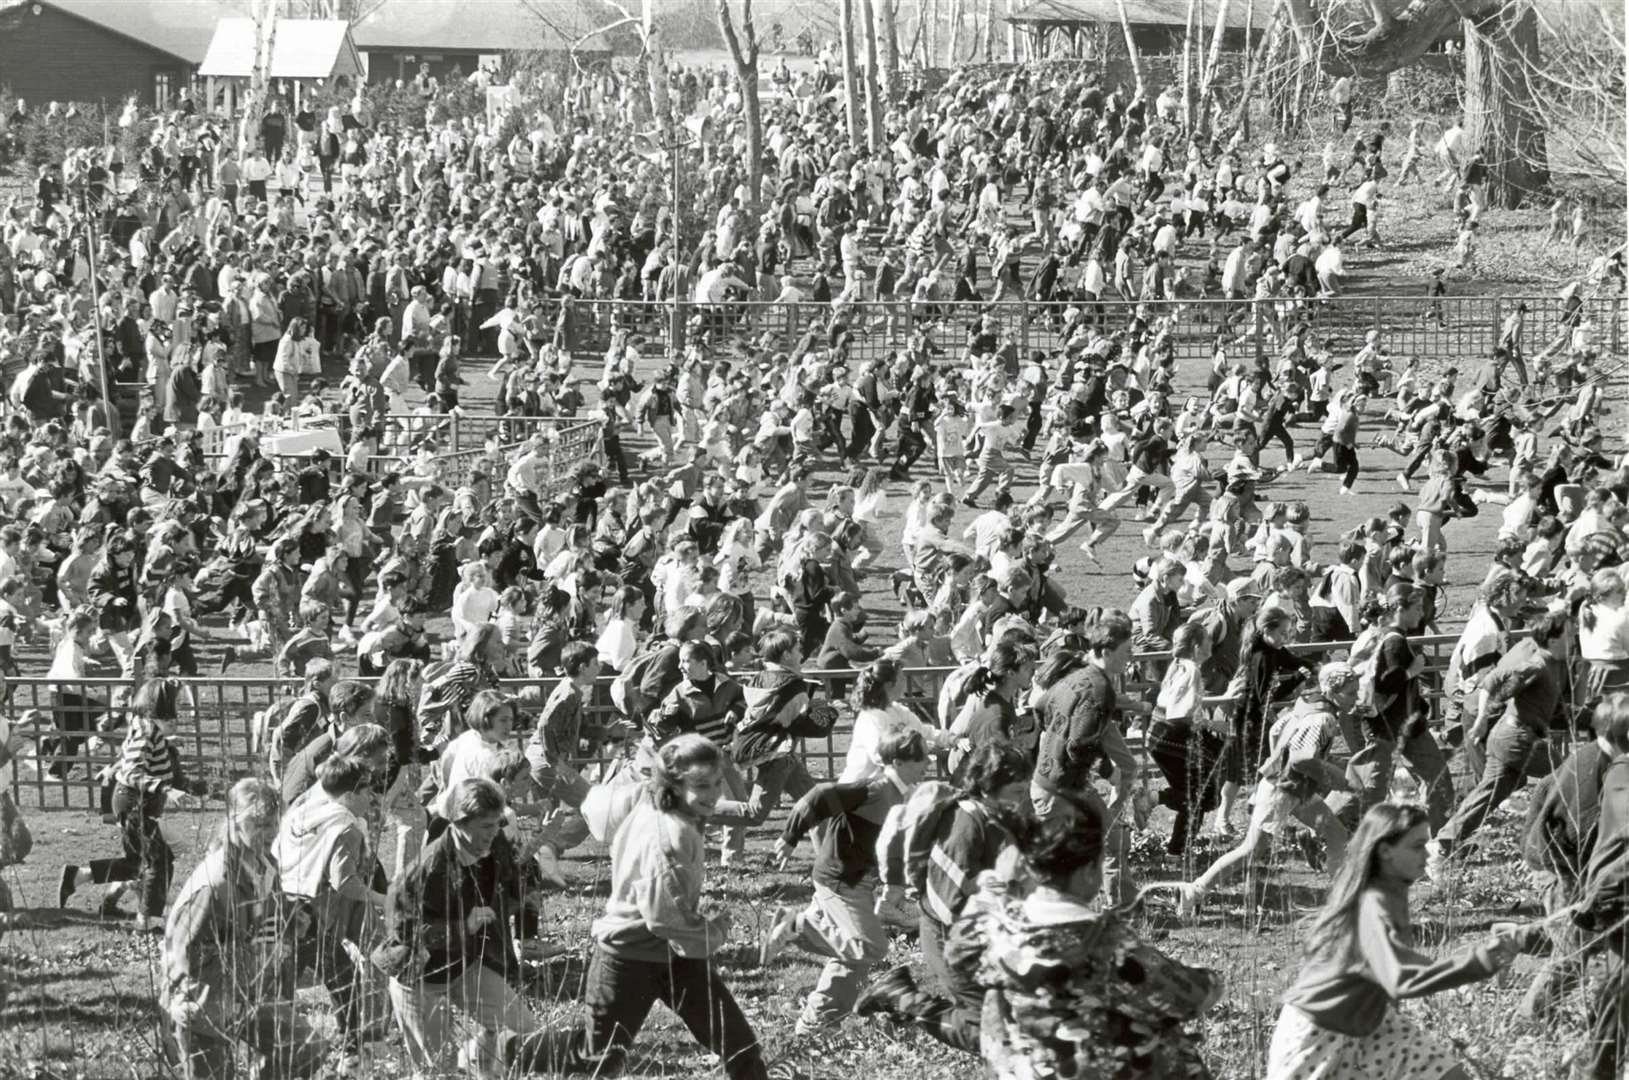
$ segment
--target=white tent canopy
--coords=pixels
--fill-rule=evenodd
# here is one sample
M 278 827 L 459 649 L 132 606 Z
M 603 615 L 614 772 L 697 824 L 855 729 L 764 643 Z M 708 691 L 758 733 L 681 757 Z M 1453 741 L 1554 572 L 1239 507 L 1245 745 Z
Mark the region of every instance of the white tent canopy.
M 359 80 L 364 74 L 362 61 L 349 32 L 349 24 L 342 20 L 304 20 L 282 19 L 277 22 L 270 75 L 273 79 L 326 80 L 338 76 Z M 255 29 L 253 20 L 246 18 L 222 18 L 219 22 L 198 74 L 206 77 L 249 78 L 253 72 L 255 56 Z

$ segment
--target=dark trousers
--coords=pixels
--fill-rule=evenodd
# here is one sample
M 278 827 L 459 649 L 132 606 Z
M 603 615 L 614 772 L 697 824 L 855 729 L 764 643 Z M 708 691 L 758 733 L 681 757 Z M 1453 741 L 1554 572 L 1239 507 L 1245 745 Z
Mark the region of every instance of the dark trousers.
M 1160 803 L 1172 809 L 1176 816 L 1167 849 L 1170 854 L 1182 854 L 1202 822 L 1205 814 L 1219 805 L 1222 770 L 1220 766 L 1225 744 L 1220 736 L 1188 724 L 1174 724 L 1159 720 L 1151 726 L 1147 748 L 1168 784 L 1159 797 Z
M 1447 850 L 1464 841 L 1485 823 L 1486 819 L 1512 794 L 1524 787 L 1529 777 L 1541 777 L 1552 772 L 1559 759 L 1550 741 L 1525 725 L 1502 718 L 1493 727 L 1487 739 L 1479 782 L 1465 797 L 1449 820 L 1437 833 L 1438 842 Z
M 54 777 L 64 777 L 74 766 L 73 756 L 79 754 L 94 732 L 94 719 L 106 709 L 100 702 L 72 691 L 58 690 L 53 693 L 53 722 L 58 734 L 54 737 L 41 740 L 40 756 L 52 760 L 47 772 Z
M 1336 468 L 1343 472 L 1342 486 L 1351 487 L 1356 481 L 1359 475 L 1360 467 L 1355 447 L 1336 443 L 1334 447 L 1334 460 Z
M 852 431 L 847 450 L 847 459 L 858 461 L 867 450 L 871 441 L 877 430 L 872 414 L 869 409 L 862 407 L 855 407 L 851 412 Z
M 1265 421 L 1257 425 L 1258 445 L 1265 447 L 1268 441 L 1273 438 L 1278 439 L 1288 460 L 1295 457 L 1295 444 L 1292 436 L 1286 427 L 1282 416 L 1275 415 L 1270 421 Z
M 295 970 L 311 970 L 329 992 L 341 1033 L 349 1035 L 362 1029 L 361 1009 L 363 998 L 361 976 L 343 943 L 348 939 L 360 943 L 363 911 L 361 903 L 342 905 L 346 910 L 337 919 L 315 918 L 304 937 L 295 943 Z
M 632 960 L 596 948 L 590 967 L 584 997 L 589 1009 L 590 1053 L 606 1055 L 606 1072 L 615 1076 L 615 1065 L 636 1038 L 655 1002 L 662 1001 L 680 1018 L 695 1039 L 720 1057 L 728 1080 L 767 1080 L 768 1072 L 756 1035 L 713 964 L 707 960 L 672 956 L 664 962 Z
M 117 859 L 91 860 L 87 866 L 93 885 L 134 881 L 138 883 L 137 911 L 139 915 L 154 916 L 163 913 L 174 870 L 174 857 L 158 826 L 166 803 L 163 792 L 144 793 L 122 784 L 114 792 L 113 809 L 120 825 L 123 854 Z
M 926 438 L 914 425 L 906 425 L 902 423 L 900 431 L 900 440 L 897 457 L 892 470 L 898 477 L 903 478 L 907 475 L 909 470 L 924 453 L 928 445 Z
M 1337 237 L 1337 241 L 1343 241 L 1350 236 L 1363 230 L 1367 227 L 1368 219 L 1366 206 L 1362 204 L 1353 204 L 1352 209 L 1351 221 L 1344 231 Z
M 617 473 L 620 483 L 625 484 L 629 483 L 629 475 L 626 461 L 620 441 L 619 436 L 606 436 L 603 440 L 603 450 L 608 463 Z
M 980 986 L 952 970 L 945 958 L 946 929 L 935 918 L 923 913 L 919 922 L 921 949 L 933 987 L 904 994 L 894 1005 L 896 1012 L 945 1045 L 971 1053 L 978 1053 L 980 1028 L 984 994 Z
M 1629 1038 L 1629 959 L 1625 959 L 1629 946 L 1625 931 L 1618 929 L 1609 940 L 1607 975 L 1601 981 L 1590 1007 L 1591 1037 L 1589 1076 L 1594 1080 L 1617 1080 L 1619 1063 L 1622 1059 L 1624 1042 Z

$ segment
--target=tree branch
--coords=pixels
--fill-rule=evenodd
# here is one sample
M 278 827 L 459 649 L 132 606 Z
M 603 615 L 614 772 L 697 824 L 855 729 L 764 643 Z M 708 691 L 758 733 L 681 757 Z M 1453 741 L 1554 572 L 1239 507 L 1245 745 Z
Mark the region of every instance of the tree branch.
M 1336 36 L 1309 0 L 1287 0 L 1291 25 L 1298 42 L 1303 63 L 1320 57 L 1324 70 L 1334 75 L 1383 76 L 1415 62 L 1463 19 L 1482 17 L 1500 8 L 1500 0 L 1411 0 L 1402 11 L 1393 15 L 1381 0 L 1370 0 L 1374 19 L 1367 32 L 1352 38 Z

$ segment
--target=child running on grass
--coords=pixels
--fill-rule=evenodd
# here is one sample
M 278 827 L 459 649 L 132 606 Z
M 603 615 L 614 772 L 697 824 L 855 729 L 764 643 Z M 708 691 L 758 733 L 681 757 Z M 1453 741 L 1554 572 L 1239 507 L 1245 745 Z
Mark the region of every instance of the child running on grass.
M 814 895 L 806 908 L 782 907 L 761 943 L 760 960 L 766 968 L 792 943 L 828 959 L 797 1020 L 796 1035 L 801 1038 L 837 1025 L 851 1011 L 871 968 L 888 954 L 888 936 L 877 909 L 878 841 L 890 809 L 901 804 L 927 772 L 927 746 L 920 732 L 902 730 L 887 734 L 877 748 L 884 772 L 869 780 L 855 783 L 833 782 L 819 785 L 800 798 L 774 848 L 782 865 L 804 836 L 818 829 L 818 848 L 813 869 Z
M 610 809 L 611 892 L 603 914 L 591 926 L 594 948 L 584 996 L 589 1009 L 589 1049 L 603 1055 L 601 1075 L 615 1075 L 658 999 L 672 1008 L 696 1040 L 720 1056 L 727 1080 L 767 1080 L 768 1071 L 756 1034 L 723 980 L 715 958 L 727 941 L 732 921 L 728 911 L 703 907 L 701 898 L 706 850 L 704 827 L 719 806 L 726 787 L 726 757 L 716 744 L 698 734 L 683 734 L 661 746 L 652 758 L 648 781 L 620 789 L 612 798 L 623 805 Z
M 1437 961 L 1415 950 L 1409 910 L 1408 889 L 1425 874 L 1428 825 L 1424 807 L 1388 802 L 1373 806 L 1361 820 L 1324 904 L 1308 928 L 1302 971 L 1286 995 L 1269 1049 L 1266 1075 L 1276 1080 L 1310 1080 L 1337 1076 L 1354 1080 L 1468 1080 L 1469 1075 L 1446 1040 L 1413 1024 L 1394 1007 L 1402 999 L 1422 997 L 1484 979 L 1509 965 L 1521 945 L 1516 927 L 1497 924 L 1492 937 Z
M 1303 692 L 1293 707 L 1274 723 L 1269 735 L 1269 750 L 1251 801 L 1252 815 L 1244 837 L 1238 845 L 1221 856 L 1194 882 L 1178 884 L 1180 916 L 1191 919 L 1223 876 L 1244 863 L 1247 877 L 1247 901 L 1259 891 L 1258 869 L 1270 852 L 1273 837 L 1294 817 L 1322 835 L 1332 865 L 1344 857 L 1346 833 L 1321 797 L 1329 790 L 1347 788 L 1343 768 L 1327 760 L 1335 735 L 1349 728 L 1348 743 L 1357 741 L 1355 726 L 1343 725 L 1358 700 L 1358 675 L 1348 664 L 1333 661 L 1320 668 L 1316 684 Z

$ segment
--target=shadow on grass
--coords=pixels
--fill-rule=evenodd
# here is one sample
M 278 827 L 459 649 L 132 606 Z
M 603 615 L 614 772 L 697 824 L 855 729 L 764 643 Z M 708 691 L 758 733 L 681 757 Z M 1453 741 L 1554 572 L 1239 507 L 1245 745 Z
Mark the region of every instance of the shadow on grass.
M 115 1031 L 125 1035 L 156 1023 L 160 1014 L 152 994 L 115 992 L 67 999 L 50 994 L 15 997 L 5 1011 L 3 1026 L 9 1030 L 15 1025 L 17 1029 L 54 1024 L 69 1024 L 82 1033 L 86 1028 Z
M 123 919 L 106 917 L 93 913 L 50 907 L 16 909 L 10 915 L 10 929 L 14 931 L 48 931 L 75 928 L 109 928 L 119 926 L 121 922 L 129 922 L 128 917 Z

